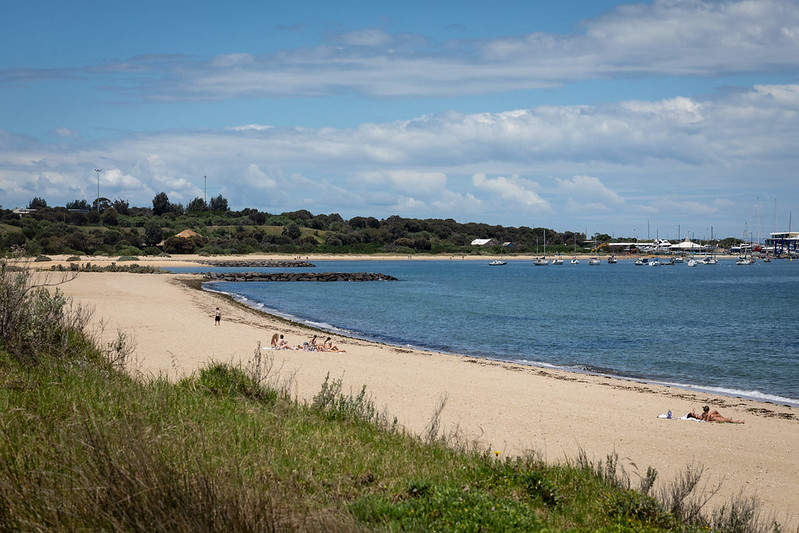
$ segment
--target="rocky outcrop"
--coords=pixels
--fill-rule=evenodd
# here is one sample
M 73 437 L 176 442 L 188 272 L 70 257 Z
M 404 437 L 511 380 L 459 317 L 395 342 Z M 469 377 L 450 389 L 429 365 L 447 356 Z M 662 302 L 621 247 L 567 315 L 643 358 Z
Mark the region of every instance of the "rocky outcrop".
M 198 263 L 220 267 L 260 267 L 283 268 L 315 267 L 315 265 L 309 262 L 300 260 L 275 260 L 271 259 L 269 260 L 199 260 Z
M 380 273 L 357 272 L 353 273 L 347 272 L 342 273 L 338 272 L 304 272 L 300 273 L 282 272 L 273 273 L 251 272 L 207 272 L 202 275 L 206 281 L 222 281 L 245 282 L 251 281 L 268 282 L 284 282 L 305 281 L 324 282 L 347 281 L 397 281 L 396 277 Z

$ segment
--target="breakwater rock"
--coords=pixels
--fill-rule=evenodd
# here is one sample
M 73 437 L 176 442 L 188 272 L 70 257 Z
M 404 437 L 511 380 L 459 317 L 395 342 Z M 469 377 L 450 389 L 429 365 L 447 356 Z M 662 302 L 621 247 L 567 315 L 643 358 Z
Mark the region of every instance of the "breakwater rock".
M 396 277 L 380 273 L 352 272 L 304 272 L 300 273 L 284 272 L 271 273 L 253 272 L 209 272 L 203 273 L 204 281 L 222 281 L 245 282 L 249 281 L 270 282 L 294 282 L 305 281 L 324 282 L 347 281 L 397 281 Z
M 283 268 L 290 268 L 313 267 L 316 266 L 310 262 L 299 260 L 201 260 L 197 263 L 220 267 L 260 267 Z

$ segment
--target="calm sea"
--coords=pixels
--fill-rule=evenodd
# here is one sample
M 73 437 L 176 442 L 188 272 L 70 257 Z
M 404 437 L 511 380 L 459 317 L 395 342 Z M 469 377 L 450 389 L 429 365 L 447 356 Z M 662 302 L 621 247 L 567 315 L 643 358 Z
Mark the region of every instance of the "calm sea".
M 340 334 L 429 349 L 530 364 L 547 365 L 682 386 L 799 406 L 799 261 L 740 266 L 722 259 L 718 265 L 639 267 L 628 260 L 596 266 L 586 264 L 536 267 L 529 261 L 509 261 L 506 266 L 488 266 L 487 261 L 320 261 L 309 271 L 363 271 L 389 273 L 401 280 L 397 282 L 337 283 L 207 283 L 209 289 L 230 293 L 252 306 Z M 281 269 L 200 268 L 173 271 L 244 270 L 276 271 Z

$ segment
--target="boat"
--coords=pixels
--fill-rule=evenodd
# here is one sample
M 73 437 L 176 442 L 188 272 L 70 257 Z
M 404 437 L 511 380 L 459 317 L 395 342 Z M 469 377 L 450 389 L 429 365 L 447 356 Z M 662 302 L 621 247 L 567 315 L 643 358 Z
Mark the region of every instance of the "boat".
M 544 257 L 540 257 L 532 263 L 536 266 L 545 266 L 549 265 L 549 261 Z
M 678 256 L 672 259 L 676 263 L 682 263 L 684 262 L 684 258 L 682 256 Z
M 634 261 L 634 263 L 637 267 L 638 266 L 646 265 L 648 262 L 648 258 L 639 258 Z
M 570 260 L 570 264 L 578 264 L 581 262 L 575 257 Z
M 745 256 L 738 258 L 738 260 L 734 263 L 737 265 L 749 265 L 753 264 L 753 261 L 749 258 Z
M 556 258 L 551 261 L 552 266 L 553 265 L 562 265 L 564 261 L 563 260 L 562 258 Z
M 667 261 L 665 261 L 665 260 L 661 262 L 659 260 L 659 264 L 668 266 L 669 265 L 674 265 L 675 263 L 675 262 L 674 258 L 672 258 Z
M 771 261 L 770 257 L 769 256 L 765 256 L 762 260 L 763 262 L 770 263 Z
M 589 259 L 588 264 L 591 265 L 597 265 L 601 264 L 601 263 L 600 259 L 596 257 L 593 257 Z
M 660 264 L 661 264 L 657 258 L 653 258 L 648 261 L 648 266 L 653 267 L 660 266 Z
M 687 263 L 686 263 L 688 267 L 694 267 L 697 265 L 697 261 L 692 258 L 690 259 L 689 259 Z
M 701 260 L 701 263 L 707 265 L 715 265 L 719 262 L 716 258 L 711 255 L 706 257 Z
M 488 265 L 491 266 L 498 266 L 505 265 L 508 263 L 505 261 L 496 259 L 494 260 L 489 261 Z
M 617 258 L 616 260 L 615 255 L 611 255 L 607 260 L 607 261 L 609 264 L 613 264 L 617 263 Z

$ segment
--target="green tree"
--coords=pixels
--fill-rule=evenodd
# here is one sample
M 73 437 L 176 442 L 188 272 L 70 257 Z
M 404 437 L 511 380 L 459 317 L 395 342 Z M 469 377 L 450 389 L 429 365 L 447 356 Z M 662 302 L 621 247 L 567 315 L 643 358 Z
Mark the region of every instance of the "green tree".
M 284 226 L 282 231 L 282 235 L 294 240 L 298 239 L 301 235 L 301 231 L 299 226 L 295 224 L 290 224 L 289 226 Z
M 203 198 L 197 197 L 190 201 L 186 209 L 187 212 L 192 213 L 206 211 L 208 208 L 208 206 Z
M 84 199 L 80 200 L 75 200 L 71 202 L 66 203 L 66 209 L 82 209 L 89 210 L 90 206 L 88 202 Z
M 167 194 L 164 192 L 160 192 L 154 196 L 152 201 L 153 207 L 153 215 L 159 216 L 166 213 L 170 211 L 171 207 Z
M 106 225 L 113 226 L 118 225 L 118 213 L 113 207 L 109 207 L 102 212 L 101 219 L 102 223 Z
M 153 220 L 147 222 L 145 228 L 144 241 L 147 246 L 155 246 L 163 240 L 163 231 L 159 223 Z
M 45 199 L 40 197 L 34 197 L 30 202 L 28 206 L 29 209 L 39 209 L 47 207 L 47 203 Z
M 116 211 L 120 215 L 129 215 L 129 202 L 125 200 L 121 199 L 116 199 L 112 202 L 112 206 Z
M 229 208 L 228 207 L 228 201 L 221 194 L 216 197 L 211 199 L 209 203 L 210 210 L 214 211 L 223 212 L 227 212 Z

